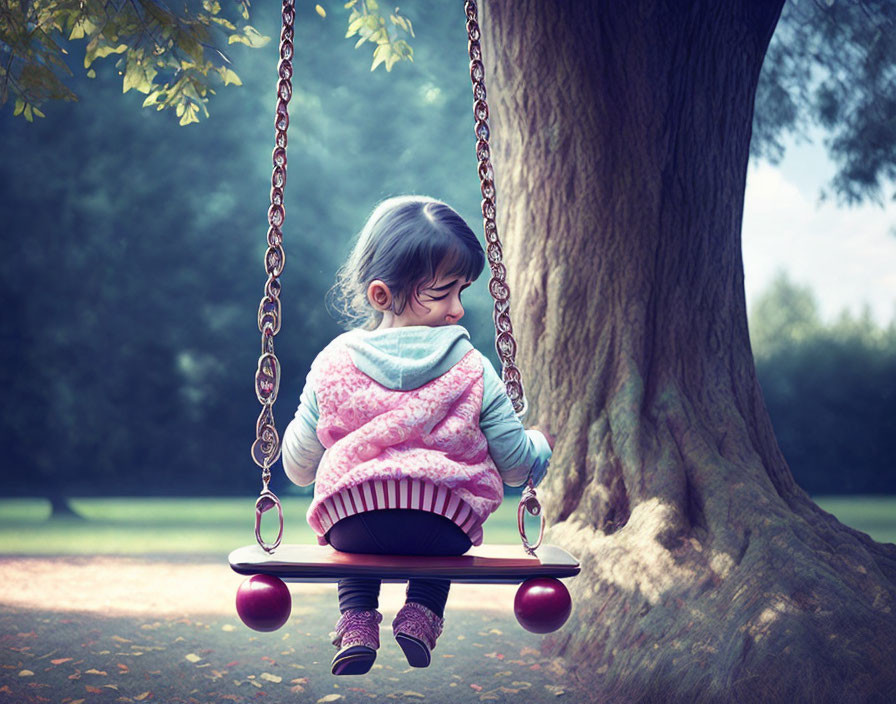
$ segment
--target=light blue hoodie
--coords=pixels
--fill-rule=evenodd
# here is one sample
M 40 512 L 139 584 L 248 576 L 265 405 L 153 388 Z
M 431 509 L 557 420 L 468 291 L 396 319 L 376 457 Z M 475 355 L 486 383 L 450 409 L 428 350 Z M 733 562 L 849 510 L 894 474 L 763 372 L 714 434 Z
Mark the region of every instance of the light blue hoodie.
M 443 374 L 474 348 L 464 327 L 456 325 L 438 327 L 414 326 L 367 331 L 358 329 L 345 333 L 337 339 L 346 346 L 356 367 L 379 384 L 391 389 L 405 390 L 416 389 Z M 515 414 L 501 379 L 487 358 L 477 351 L 483 365 L 483 398 L 479 424 L 488 444 L 489 452 L 505 484 L 515 487 L 524 484 L 531 473 L 537 482 L 544 474 L 552 451 L 542 432 L 535 430 L 525 430 Z M 307 380 L 295 416 L 285 430 L 282 445 L 282 457 L 287 476 L 296 484 L 304 486 L 312 483 L 324 449 L 316 434 L 319 413 L 315 390 Z

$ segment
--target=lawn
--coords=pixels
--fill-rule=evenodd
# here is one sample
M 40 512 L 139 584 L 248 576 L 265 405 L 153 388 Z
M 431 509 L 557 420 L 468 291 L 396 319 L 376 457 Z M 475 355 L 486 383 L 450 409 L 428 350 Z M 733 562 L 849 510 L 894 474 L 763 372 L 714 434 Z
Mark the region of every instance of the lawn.
M 71 502 L 83 519 L 49 519 L 49 503 L 39 499 L 0 499 L 0 554 L 12 555 L 145 554 L 225 554 L 235 547 L 254 542 L 254 498 L 80 498 Z M 819 505 L 847 524 L 868 533 L 878 541 L 896 543 L 896 497 L 840 497 L 816 497 Z M 486 541 L 493 543 L 516 543 L 519 539 L 516 526 L 517 498 L 509 496 L 485 526 Z M 312 543 L 316 540 L 304 520 L 310 497 L 284 498 L 285 542 Z M 265 535 L 271 536 L 275 530 L 273 515 L 264 523 Z M 538 532 L 533 518 L 529 534 Z

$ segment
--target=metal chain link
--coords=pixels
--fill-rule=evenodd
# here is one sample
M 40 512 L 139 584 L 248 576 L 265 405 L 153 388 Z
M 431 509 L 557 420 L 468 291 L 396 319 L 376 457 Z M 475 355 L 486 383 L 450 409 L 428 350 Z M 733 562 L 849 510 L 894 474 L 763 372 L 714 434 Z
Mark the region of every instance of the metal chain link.
M 275 425 L 273 406 L 277 398 L 281 375 L 280 364 L 274 350 L 274 337 L 281 328 L 280 276 L 285 266 L 282 228 L 285 218 L 284 195 L 287 167 L 287 131 L 289 123 L 288 104 L 292 96 L 293 46 L 295 11 L 294 0 L 282 0 L 282 27 L 279 46 L 280 60 L 278 65 L 277 104 L 275 116 L 275 147 L 272 154 L 273 166 L 267 237 L 268 246 L 264 259 L 267 278 L 257 317 L 261 340 L 261 354 L 258 360 L 255 381 L 256 396 L 263 407 L 256 423 L 256 439 L 252 445 L 251 454 L 256 464 L 262 468 L 262 491 L 256 503 L 256 537 L 260 546 L 271 553 L 279 544 L 283 533 L 282 507 L 278 498 L 269 488 L 272 464 L 279 458 L 281 449 L 280 438 Z M 260 534 L 261 517 L 264 512 L 277 507 L 280 523 L 279 533 L 274 543 L 266 544 Z
M 487 257 L 491 272 L 489 291 L 495 300 L 494 319 L 496 331 L 495 347 L 502 364 L 502 375 L 508 395 L 518 416 L 522 417 L 527 409 L 520 371 L 515 362 L 517 347 L 510 316 L 510 292 L 506 280 L 506 269 L 503 263 L 503 253 L 496 225 L 496 191 L 489 142 L 490 132 L 488 124 L 489 111 L 486 98 L 485 73 L 480 42 L 481 33 L 478 21 L 477 3 L 473 0 L 466 0 L 465 7 L 470 63 L 470 72 L 474 100 L 473 109 L 475 123 L 476 151 L 482 198 L 482 210 Z
M 482 210 L 487 247 L 486 252 L 492 275 L 489 284 L 489 290 L 495 301 L 494 318 L 496 333 L 495 346 L 502 364 L 502 375 L 508 395 L 518 416 L 522 419 L 528 407 L 519 370 L 515 363 L 517 347 L 510 316 L 510 292 L 506 280 L 506 269 L 503 263 L 503 252 L 496 225 L 496 191 L 489 144 L 490 132 L 488 124 L 489 112 L 486 97 L 485 74 L 480 41 L 481 33 L 478 21 L 478 12 L 475 0 L 466 0 L 465 7 L 472 87 L 474 100 L 473 109 L 475 122 L 476 152 L 482 198 Z M 525 552 L 534 556 L 543 539 L 546 520 L 536 495 L 534 484 L 530 475 L 518 506 L 518 527 Z M 534 543 L 529 541 L 525 527 L 525 513 L 540 517 L 539 536 Z

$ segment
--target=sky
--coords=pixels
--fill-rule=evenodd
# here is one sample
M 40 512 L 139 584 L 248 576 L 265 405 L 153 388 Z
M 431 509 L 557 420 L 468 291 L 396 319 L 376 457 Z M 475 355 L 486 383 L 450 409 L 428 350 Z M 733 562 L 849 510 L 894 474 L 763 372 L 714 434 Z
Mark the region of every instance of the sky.
M 821 202 L 820 193 L 834 175 L 834 166 L 828 159 L 820 142 L 814 144 L 789 142 L 783 162 L 775 166 L 761 160 L 752 160 L 748 173 L 742 234 L 746 292 L 748 308 L 782 269 L 793 283 L 812 288 L 823 320 L 830 323 L 845 309 L 858 316 L 867 304 L 875 323 L 884 327 L 896 318 L 896 202 L 885 201 L 884 206 L 868 203 L 855 207 L 839 206 L 833 198 Z

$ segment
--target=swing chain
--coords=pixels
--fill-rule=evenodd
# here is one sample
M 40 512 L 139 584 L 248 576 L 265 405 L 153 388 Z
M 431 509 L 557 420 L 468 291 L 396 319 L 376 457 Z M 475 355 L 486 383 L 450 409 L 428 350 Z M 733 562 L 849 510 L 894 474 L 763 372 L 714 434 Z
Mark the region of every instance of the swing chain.
M 478 21 L 478 12 L 475 0 L 466 0 L 465 7 L 471 80 L 474 100 L 473 109 L 475 123 L 476 151 L 482 198 L 481 206 L 484 224 L 484 233 L 487 244 L 486 252 L 492 275 L 489 282 L 489 291 L 495 300 L 494 317 L 496 332 L 495 346 L 502 364 L 502 375 L 508 395 L 518 416 L 523 418 L 527 409 L 520 371 L 515 362 L 517 347 L 510 316 L 510 291 L 506 281 L 506 269 L 503 263 L 503 253 L 496 223 L 496 190 L 489 143 L 488 108 L 486 97 L 485 72 L 480 41 L 481 33 Z
M 281 450 L 280 438 L 274 420 L 273 407 L 278 394 L 281 375 L 280 364 L 274 349 L 274 337 L 281 328 L 280 276 L 285 265 L 282 228 L 285 218 L 284 195 L 287 166 L 287 130 L 289 122 L 288 104 L 292 96 L 293 46 L 295 11 L 295 0 L 282 0 L 282 27 L 279 46 L 280 56 L 277 90 L 278 99 L 275 116 L 275 145 L 272 155 L 272 172 L 270 202 L 268 213 L 267 249 L 264 256 L 265 270 L 268 276 L 258 311 L 257 320 L 261 338 L 261 351 L 255 376 L 255 391 L 262 408 L 256 424 L 256 438 L 250 451 L 256 464 L 262 468 L 262 490 L 256 502 L 255 532 L 258 543 L 266 552 L 272 552 L 280 543 L 283 532 L 283 517 L 281 502 L 270 489 L 271 467 L 279 458 Z M 278 511 L 279 529 L 275 543 L 265 544 L 260 532 L 262 514 L 275 507 Z
M 533 482 L 531 477 L 523 491 L 518 508 L 518 527 L 524 548 L 527 553 L 534 556 L 536 550 L 542 543 L 545 527 L 545 518 L 540 503 L 537 498 Z M 538 538 L 534 544 L 530 543 L 526 534 L 525 525 L 525 516 L 526 512 L 534 516 L 538 516 L 540 521 Z

